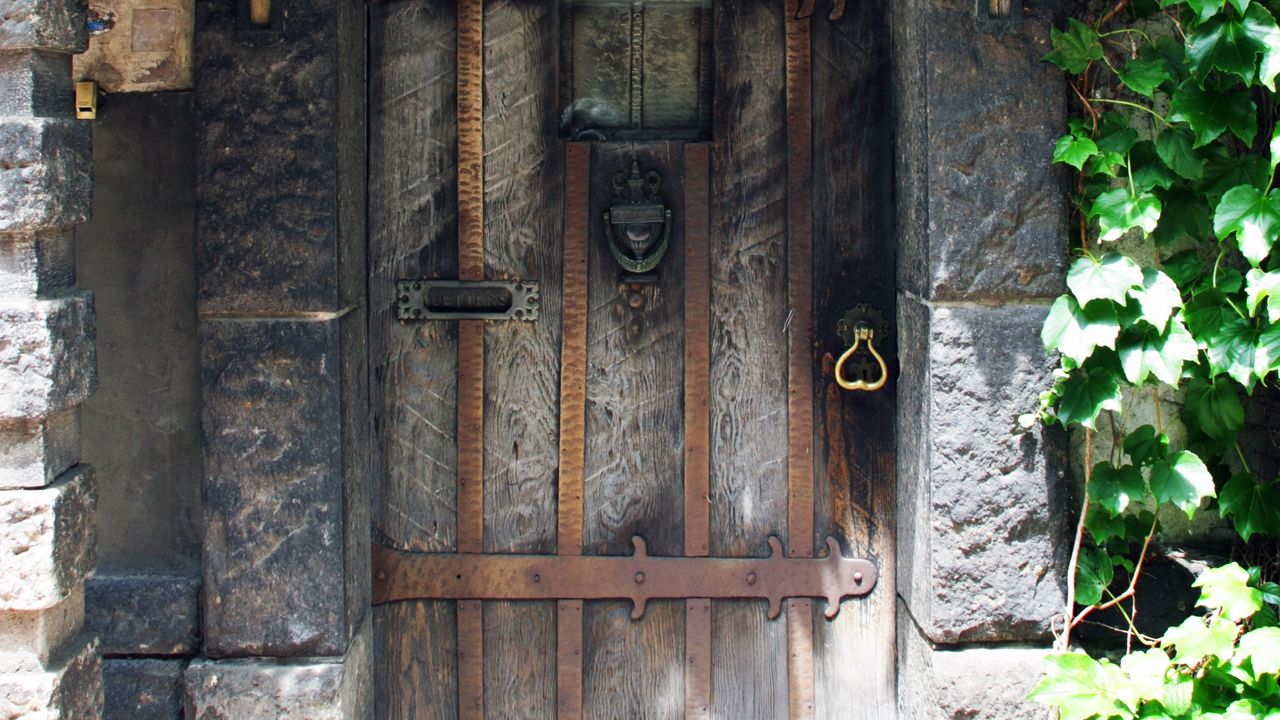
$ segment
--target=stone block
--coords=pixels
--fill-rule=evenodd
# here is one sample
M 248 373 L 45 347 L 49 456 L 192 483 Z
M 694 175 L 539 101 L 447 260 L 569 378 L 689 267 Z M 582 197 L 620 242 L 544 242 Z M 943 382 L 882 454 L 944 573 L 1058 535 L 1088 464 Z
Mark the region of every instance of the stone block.
M 7 117 L 0 120 L 0 234 L 74 225 L 87 219 L 91 209 L 91 123 L 69 119 Z
M 371 613 L 367 613 L 361 627 L 344 656 L 326 662 L 314 660 L 292 661 L 261 659 L 249 661 L 193 661 L 185 674 L 186 720 L 362 720 L 372 716 L 372 640 Z
M 0 326 L 5 330 L 0 336 L 0 419 L 34 419 L 69 408 L 82 402 L 96 386 L 92 296 L 84 292 L 71 292 L 61 297 L 44 300 L 0 300 Z
M 105 696 L 103 720 L 181 720 L 183 716 L 182 701 L 182 675 L 187 665 L 186 659 L 120 659 L 108 658 L 103 661 L 103 681 Z
M 29 298 L 36 296 L 46 296 L 66 289 L 75 284 L 75 257 L 72 231 L 68 229 L 56 229 L 42 232 L 0 235 L 0 297 Z
M 337 311 L 363 292 L 364 274 L 352 278 L 343 261 L 343 250 L 363 248 L 364 148 L 364 14 L 357 3 L 326 0 L 296 0 L 264 30 L 249 29 L 241 2 L 197 2 L 196 72 L 201 81 L 197 101 L 197 176 L 198 300 L 202 311 L 221 313 L 310 311 Z
M 931 306 L 904 295 L 899 301 L 901 368 L 898 422 L 899 591 L 929 639 L 943 643 L 1042 639 L 1050 633 L 1050 616 L 1061 611 L 1065 602 L 1064 567 L 1069 548 L 1065 439 L 1060 432 L 1040 427 L 1022 432 L 1015 418 L 1036 408 L 1038 395 L 1049 386 L 1053 364 L 1042 349 L 1038 334 L 1048 306 Z
M 1066 84 L 1061 72 L 1040 60 L 1050 50 L 1048 33 L 1057 5 L 1044 0 L 1025 2 L 1022 24 L 999 33 L 976 19 L 972 0 L 916 0 L 895 11 L 897 25 L 912 28 L 895 30 L 897 62 L 913 66 L 897 71 L 897 105 L 905 143 L 901 153 L 915 158 L 898 181 L 901 236 L 899 287 L 930 300 L 1040 298 L 1059 294 L 1067 260 L 1066 235 L 1067 197 L 1064 172 L 1049 165 L 1055 140 L 1065 131 Z
M 36 51 L 20 51 L 16 52 L 0 52 L 0 86 L 6 89 L 0 96 L 0 116 L 72 118 L 73 114 L 71 70 L 71 59 L 67 54 Z
M 95 720 L 101 717 L 100 712 L 103 702 L 101 663 L 96 644 L 86 636 L 80 636 L 70 646 L 54 666 L 41 671 L 29 672 L 0 673 L 0 717 L 13 720 Z
M 898 615 L 898 716 L 902 720 L 1050 720 L 1055 717 L 1051 708 L 1028 702 L 1026 698 L 1041 677 L 1047 648 L 1006 646 L 1002 647 L 970 647 L 959 649 L 933 646 L 917 627 L 904 608 L 900 607 Z
M 322 321 L 205 321 L 201 323 L 202 431 L 204 438 L 204 585 L 205 653 L 212 657 L 341 655 L 351 633 L 348 594 L 369 578 L 354 576 L 344 561 L 348 543 L 360 541 L 344 530 L 350 509 L 344 506 L 340 330 L 341 320 Z
M 59 604 L 42 610 L 0 612 L 0 673 L 41 671 L 55 662 L 55 655 L 66 646 L 67 642 L 80 633 L 84 626 L 84 592 L 73 591 Z
M 73 407 L 37 419 L 0 421 L 0 489 L 43 487 L 54 481 L 65 471 L 80 460 L 80 423 L 78 409 Z
M 85 21 L 86 1 L 82 0 L 0 0 L 0 50 L 39 49 L 69 53 L 83 52 L 87 46 L 87 31 Z
M 71 594 L 81 592 L 81 585 L 96 563 L 95 523 L 94 518 L 96 495 L 91 469 L 79 464 L 65 473 L 56 483 L 46 488 L 0 491 L 0 609 L 31 611 L 51 608 L 61 603 Z
M 86 626 L 100 638 L 102 653 L 107 656 L 120 655 L 192 655 L 199 650 L 199 577 L 194 573 L 122 573 L 101 571 L 88 581 L 86 588 Z

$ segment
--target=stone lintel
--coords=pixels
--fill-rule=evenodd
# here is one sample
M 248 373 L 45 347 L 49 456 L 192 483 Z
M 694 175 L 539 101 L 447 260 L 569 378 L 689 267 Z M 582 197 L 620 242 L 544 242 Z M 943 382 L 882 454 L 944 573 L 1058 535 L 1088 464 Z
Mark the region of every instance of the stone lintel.
M 226 718 L 246 720 L 364 720 L 372 716 L 372 612 L 366 614 L 344 655 L 340 657 L 287 660 L 260 658 L 218 661 L 201 659 L 193 661 L 185 673 L 186 720 L 222 720 Z
M 88 51 L 75 57 L 75 77 L 95 79 L 107 93 L 146 92 L 185 90 L 192 88 L 192 47 L 194 4 L 188 0 L 95 0 L 94 8 L 98 13 L 112 17 L 111 26 L 90 37 Z
M 898 717 L 902 720 L 1051 720 L 1055 715 L 1051 708 L 1029 702 L 1025 699 L 1043 674 L 1045 657 L 1049 650 L 1045 647 L 1004 645 L 951 647 L 934 645 L 917 627 L 906 608 L 900 604 L 898 615 Z
M 105 572 L 100 570 L 86 585 L 86 626 L 100 638 L 102 653 L 107 656 L 161 656 L 194 654 L 199 648 L 199 575 L 193 572 Z
M 927 637 L 935 643 L 1036 640 L 1049 636 L 1051 616 L 1062 611 L 1065 600 L 1063 569 L 1069 549 L 1065 448 L 1063 434 L 1038 425 L 1027 432 L 1017 426 L 1018 415 L 1036 410 L 1038 395 L 1048 386 L 1053 365 L 1042 349 L 1038 333 L 1049 305 L 934 306 L 900 294 L 899 309 L 901 361 L 898 424 L 898 590 Z
M 105 693 L 103 720 L 174 720 L 183 717 L 182 676 L 188 664 L 187 659 L 155 658 L 104 658 L 103 663 L 103 682 Z
M 16 420 L 41 418 L 79 404 L 96 388 L 94 333 L 92 296 L 84 291 L 70 291 L 58 297 L 46 299 L 0 299 L 0 326 L 7 329 L 0 341 L 0 419 Z
M 87 634 L 82 634 L 73 640 L 49 668 L 28 672 L 0 672 L 0 717 L 27 720 L 95 720 L 100 717 L 103 700 L 101 661 L 95 641 Z
M 23 50 L 38 49 L 68 53 L 83 52 L 87 45 L 87 31 L 85 23 L 85 0 L 3 0 L 0 4 L 0 50 Z
M 1027 0 L 1021 23 L 997 34 L 975 17 L 973 3 L 942 0 L 905 0 L 894 5 L 895 102 L 899 125 L 898 211 L 901 242 L 898 251 L 900 289 L 931 300 L 997 300 L 1053 297 L 1060 292 L 1066 263 L 1066 174 L 1050 164 L 1054 142 L 1064 132 L 1067 89 L 1062 73 L 1040 59 L 1050 50 L 1048 30 L 1056 12 L 1056 2 Z
M 80 423 L 78 406 L 34 419 L 0 421 L 0 489 L 36 488 L 45 486 L 55 481 L 64 471 L 80 461 Z
M 31 117 L 2 117 L 0 121 L 0 146 L 3 150 L 3 162 L 0 166 L 0 233 L 27 232 L 77 224 L 87 219 L 91 208 L 91 123 L 64 117 L 55 118 Z
M 96 565 L 95 517 L 96 492 L 91 468 L 78 465 L 67 471 L 56 483 L 45 488 L 0 491 L 0 609 L 30 611 L 46 609 L 63 603 L 71 594 L 82 592 L 82 583 Z
M 352 383 L 340 347 L 343 333 L 364 320 L 353 312 L 342 319 L 249 321 L 211 320 L 201 321 L 205 526 L 204 553 L 204 652 L 211 657 L 284 657 L 341 655 L 369 601 L 366 471 L 354 461 L 364 416 L 348 407 Z

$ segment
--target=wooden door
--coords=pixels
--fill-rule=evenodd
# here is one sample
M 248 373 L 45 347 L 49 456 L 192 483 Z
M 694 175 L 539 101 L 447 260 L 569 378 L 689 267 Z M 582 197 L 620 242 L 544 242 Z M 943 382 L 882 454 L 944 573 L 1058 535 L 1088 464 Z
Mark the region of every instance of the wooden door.
M 875 393 L 843 391 L 834 382 L 833 361 L 847 345 L 835 334 L 838 320 L 856 303 L 874 304 L 892 323 L 894 303 L 887 39 L 881 3 L 853 3 L 843 18 L 801 17 L 787 0 L 734 0 L 714 3 L 710 141 L 566 142 L 560 127 L 561 11 L 554 2 L 453 0 L 383 0 L 370 6 L 370 359 L 373 372 L 374 546 L 437 556 L 630 555 L 637 534 L 653 556 L 767 557 L 772 534 L 794 555 L 813 557 L 834 536 L 845 556 L 871 558 L 879 569 L 878 586 L 867 596 L 845 600 L 833 621 L 823 617 L 823 600 L 792 600 L 774 621 L 762 600 L 653 599 L 637 621 L 627 600 L 574 601 L 573 588 L 556 589 L 563 601 L 402 600 L 375 605 L 377 718 L 885 718 L 894 716 L 894 381 Z M 633 163 L 662 175 L 662 198 L 672 213 L 670 248 L 652 285 L 622 285 L 605 236 L 611 176 Z M 398 322 L 395 283 L 406 278 L 537 280 L 541 290 L 541 314 L 535 322 Z M 893 361 L 892 330 L 878 344 Z

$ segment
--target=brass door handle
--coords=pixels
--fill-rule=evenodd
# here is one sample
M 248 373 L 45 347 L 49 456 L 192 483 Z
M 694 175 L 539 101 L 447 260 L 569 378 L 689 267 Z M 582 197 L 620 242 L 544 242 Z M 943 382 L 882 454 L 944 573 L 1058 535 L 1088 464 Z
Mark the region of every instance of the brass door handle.
M 874 330 L 868 323 L 860 323 L 855 326 L 853 331 L 854 339 L 852 344 L 840 357 L 835 367 L 835 379 L 841 388 L 852 391 L 866 391 L 871 392 L 881 389 L 886 383 L 888 376 L 888 369 L 884 359 L 874 346 Z M 878 379 L 872 382 L 860 380 L 849 381 L 844 378 L 843 369 L 847 360 L 855 354 L 864 339 L 868 350 L 879 366 L 880 374 Z

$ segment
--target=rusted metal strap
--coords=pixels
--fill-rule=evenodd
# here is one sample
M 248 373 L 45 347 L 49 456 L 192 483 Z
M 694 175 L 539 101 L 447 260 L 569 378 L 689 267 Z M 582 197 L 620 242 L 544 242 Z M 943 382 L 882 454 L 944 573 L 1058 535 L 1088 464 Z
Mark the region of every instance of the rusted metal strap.
M 684 414 L 685 434 L 684 463 L 684 554 L 689 557 L 704 557 L 709 554 L 710 396 L 710 280 L 709 235 L 710 145 L 690 144 L 685 146 L 685 281 Z M 686 600 L 685 647 L 685 720 L 706 720 L 710 717 L 712 624 L 710 599 Z
M 483 4 L 481 0 L 459 0 L 457 7 L 457 90 L 459 277 L 463 281 L 484 280 Z M 457 439 L 457 543 L 459 554 L 483 553 L 483 463 L 484 329 L 482 320 L 459 321 L 458 338 Z M 458 707 L 460 720 L 482 720 L 484 713 L 483 611 L 479 600 L 457 603 L 458 662 Z
M 868 594 L 875 584 L 878 570 L 869 560 L 844 558 L 835 539 L 827 538 L 828 555 L 818 559 L 785 557 L 780 539 L 769 536 L 770 558 L 697 558 L 648 556 L 643 538 L 633 536 L 633 556 L 584 556 L 414 553 L 375 545 L 373 552 L 374 579 L 373 604 L 407 600 L 609 600 L 630 599 L 633 603 L 632 619 L 641 619 L 650 599 L 768 599 L 770 619 L 779 616 L 783 599 L 798 597 L 826 599 L 826 614 L 831 619 L 839 612 L 841 599 Z
M 790 312 L 788 366 L 788 534 L 792 556 L 811 557 L 814 525 L 813 448 L 814 424 L 812 346 L 812 205 L 810 186 L 812 179 L 812 75 L 810 3 L 786 0 L 786 86 L 788 166 L 787 171 L 788 289 Z M 812 614 L 810 601 L 789 601 L 788 622 L 788 668 L 791 720 L 806 720 L 815 716 L 815 700 Z
M 588 251 L 591 145 L 587 143 L 568 143 L 565 147 L 565 183 L 561 363 L 557 554 L 565 556 L 582 555 L 583 531 L 583 488 L 585 453 L 585 406 L 587 347 Z M 582 716 L 583 674 L 583 603 L 579 600 L 565 600 L 558 603 L 557 638 L 557 703 L 559 720 L 576 720 Z

